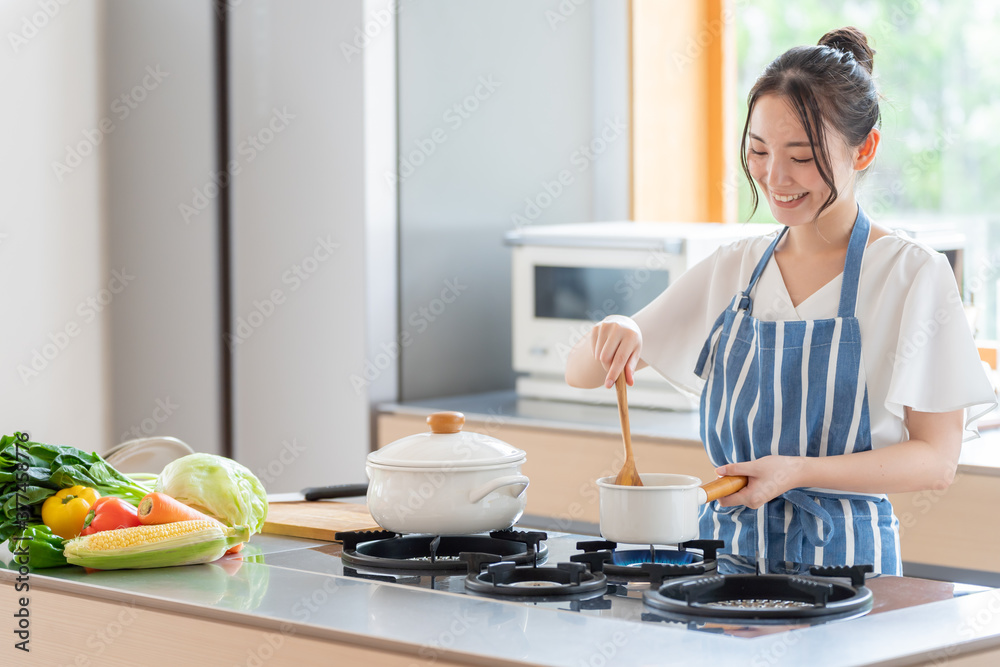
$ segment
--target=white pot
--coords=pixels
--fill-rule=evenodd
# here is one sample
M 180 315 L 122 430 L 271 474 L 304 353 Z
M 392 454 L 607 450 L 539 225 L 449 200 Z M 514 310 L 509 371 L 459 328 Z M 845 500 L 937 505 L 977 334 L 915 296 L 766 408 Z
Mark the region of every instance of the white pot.
M 509 528 L 521 517 L 526 504 L 526 489 L 530 480 L 519 472 L 527 456 L 523 451 L 489 436 L 461 431 L 464 420 L 462 413 L 435 413 L 426 418 L 433 431 L 400 439 L 368 455 L 366 472 L 370 481 L 367 496 L 369 512 L 379 525 L 392 532 L 449 535 L 478 533 Z
M 746 485 L 746 477 L 721 477 L 702 486 L 700 478 L 686 475 L 654 473 L 639 474 L 644 486 L 621 486 L 614 484 L 615 477 L 605 477 L 597 480 L 600 498 L 600 531 L 605 539 L 619 543 L 661 545 L 675 544 L 698 538 L 699 534 L 698 518 L 701 504 L 734 493 Z

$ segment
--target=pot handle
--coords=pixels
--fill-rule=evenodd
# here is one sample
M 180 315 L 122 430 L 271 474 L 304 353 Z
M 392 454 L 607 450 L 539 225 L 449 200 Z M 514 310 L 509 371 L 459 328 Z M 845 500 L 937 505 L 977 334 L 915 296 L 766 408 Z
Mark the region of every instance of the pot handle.
M 735 493 L 747 486 L 748 480 L 747 476 L 724 476 L 700 486 L 707 496 L 701 503 L 706 503 Z
M 513 475 L 496 478 L 481 487 L 470 492 L 468 500 L 472 503 L 477 503 L 481 501 L 492 492 L 498 489 L 508 486 L 519 486 L 521 487 L 516 494 L 512 494 L 515 498 L 521 496 L 526 489 L 529 483 L 529 478 L 523 475 Z

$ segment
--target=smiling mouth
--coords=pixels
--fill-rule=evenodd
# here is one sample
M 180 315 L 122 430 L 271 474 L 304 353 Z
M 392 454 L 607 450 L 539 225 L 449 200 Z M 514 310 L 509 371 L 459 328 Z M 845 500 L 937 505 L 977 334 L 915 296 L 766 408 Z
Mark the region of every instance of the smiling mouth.
M 794 201 L 803 197 L 809 193 L 800 193 L 798 194 L 785 196 L 772 193 L 772 197 L 777 201 L 784 203 Z

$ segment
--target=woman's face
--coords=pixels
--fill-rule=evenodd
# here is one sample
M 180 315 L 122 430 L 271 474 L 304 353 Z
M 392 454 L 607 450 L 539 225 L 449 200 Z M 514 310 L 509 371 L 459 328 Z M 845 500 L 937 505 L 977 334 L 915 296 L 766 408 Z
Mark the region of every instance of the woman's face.
M 808 137 L 796 114 L 782 97 L 771 94 L 762 96 L 756 102 L 749 122 L 747 160 L 751 175 L 758 184 L 776 221 L 787 226 L 796 226 L 813 222 L 818 210 L 830 195 L 830 189 L 821 178 L 813 157 Z M 825 210 L 820 220 L 853 203 L 853 180 L 854 168 L 850 150 L 839 136 L 827 126 L 826 132 L 829 156 L 839 195 L 835 203 Z

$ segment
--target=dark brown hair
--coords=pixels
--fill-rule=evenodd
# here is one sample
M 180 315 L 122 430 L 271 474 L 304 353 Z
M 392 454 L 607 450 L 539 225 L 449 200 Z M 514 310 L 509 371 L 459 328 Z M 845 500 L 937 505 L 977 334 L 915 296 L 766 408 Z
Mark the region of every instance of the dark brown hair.
M 752 216 L 759 203 L 757 187 L 750 173 L 746 155 L 750 119 L 757 100 L 765 94 L 775 94 L 785 98 L 797 114 L 810 142 L 814 159 L 820 176 L 830 189 L 830 195 L 817 212 L 817 217 L 836 200 L 839 194 L 834 182 L 826 137 L 827 126 L 837 131 L 851 147 L 861 146 L 873 127 L 880 127 L 879 95 L 873 79 L 873 62 L 874 54 L 864 33 L 852 26 L 827 32 L 819 41 L 817 46 L 801 46 L 790 49 L 769 64 L 753 86 L 748 96 L 748 111 L 741 142 L 741 164 L 752 190 Z

